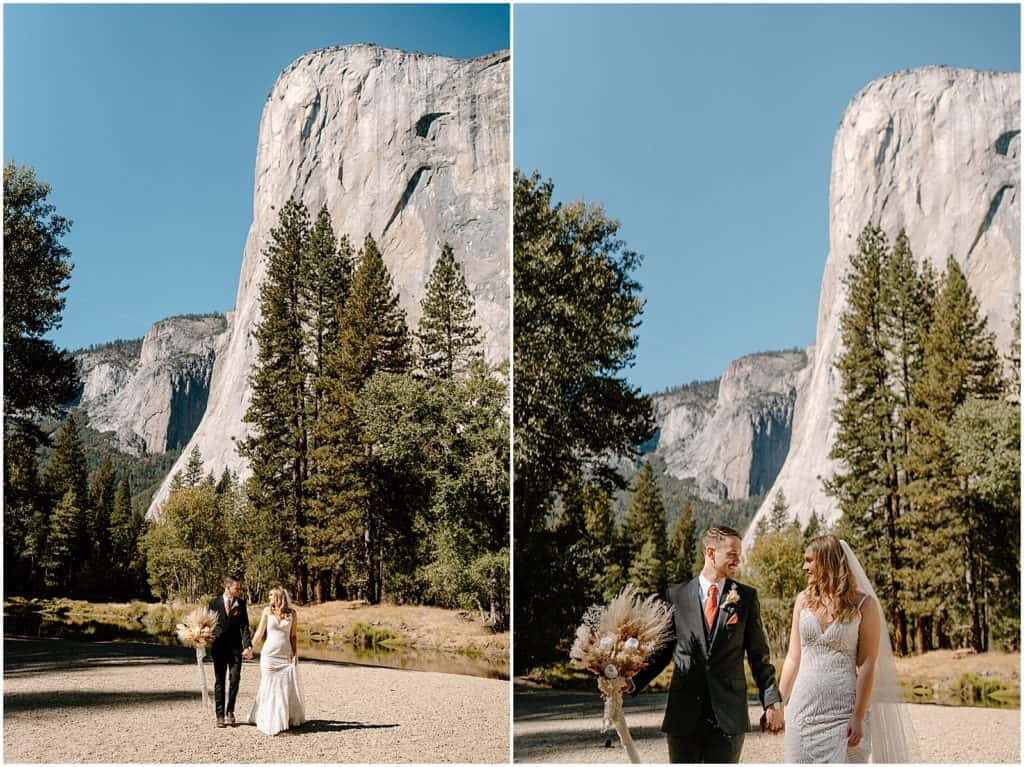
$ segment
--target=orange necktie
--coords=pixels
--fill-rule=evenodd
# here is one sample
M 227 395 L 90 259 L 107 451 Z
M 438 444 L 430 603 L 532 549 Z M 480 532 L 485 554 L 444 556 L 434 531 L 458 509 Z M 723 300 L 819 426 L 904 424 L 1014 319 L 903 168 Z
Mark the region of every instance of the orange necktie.
M 704 615 L 708 630 L 711 631 L 714 624 L 718 608 L 717 593 L 718 589 L 717 584 L 711 584 L 709 588 L 708 596 L 705 604 Z

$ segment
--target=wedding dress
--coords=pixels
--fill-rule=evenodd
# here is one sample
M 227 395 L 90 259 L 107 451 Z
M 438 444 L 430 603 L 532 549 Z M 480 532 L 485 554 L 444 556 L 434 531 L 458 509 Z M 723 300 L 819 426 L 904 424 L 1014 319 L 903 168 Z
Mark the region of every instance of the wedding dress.
M 261 732 L 272 735 L 305 722 L 305 717 L 296 664 L 291 663 L 291 645 L 290 640 L 291 618 L 281 621 L 272 613 L 267 616 L 266 640 L 260 655 L 261 678 L 255 701 L 248 717 L 249 724 L 255 724 Z
M 785 709 L 784 761 L 788 763 L 820 763 L 867 762 L 870 751 L 870 713 L 865 719 L 864 736 L 856 748 L 847 748 L 847 726 L 852 719 L 856 698 L 857 674 L 856 667 L 858 639 L 861 620 L 860 612 L 847 622 L 835 620 L 822 630 L 817 617 L 805 607 L 800 613 L 798 626 L 801 645 L 800 665 L 790 699 Z
M 840 763 L 845 762 L 906 763 L 916 761 L 919 755 L 915 731 L 902 695 L 885 618 L 873 585 L 850 546 L 841 539 L 840 544 L 858 590 L 865 594 L 854 617 L 846 622 L 834 621 L 823 630 L 815 614 L 806 607 L 800 612 L 798 627 L 801 645 L 801 662 L 790 698 L 786 705 L 784 751 L 786 762 Z M 865 601 L 868 609 L 876 609 L 881 627 L 878 652 L 862 739 L 856 748 L 848 749 L 846 728 L 852 717 L 856 699 L 857 672 L 856 665 L 859 633 Z

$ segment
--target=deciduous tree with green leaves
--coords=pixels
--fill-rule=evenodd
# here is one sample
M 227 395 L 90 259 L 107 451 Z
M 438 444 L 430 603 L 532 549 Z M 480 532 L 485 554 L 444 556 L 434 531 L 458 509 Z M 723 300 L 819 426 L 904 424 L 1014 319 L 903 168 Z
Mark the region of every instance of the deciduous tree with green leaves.
M 37 179 L 33 167 L 16 165 L 9 161 L 4 167 L 4 415 L 11 425 L 37 435 L 31 421 L 38 416 L 58 416 L 61 407 L 73 397 L 79 385 L 75 362 L 71 356 L 43 337 L 59 326 L 73 266 L 69 249 L 61 242 L 70 230 L 71 221 L 58 214 L 48 199 L 52 188 Z
M 516 588 L 517 662 L 521 667 L 557 652 L 557 640 L 579 619 L 572 596 L 564 592 L 565 574 L 559 570 L 561 558 L 552 555 L 548 524 L 554 498 L 571 475 L 593 473 L 597 479 L 614 480 L 604 460 L 610 454 L 637 456 L 637 447 L 653 433 L 651 402 L 621 376 L 633 361 L 643 300 L 633 274 L 641 259 L 617 237 L 619 226 L 599 205 L 554 203 L 554 185 L 536 173 L 528 176 L 516 171 L 514 181 L 514 316 L 516 331 L 514 354 L 514 510 L 515 550 L 518 563 Z

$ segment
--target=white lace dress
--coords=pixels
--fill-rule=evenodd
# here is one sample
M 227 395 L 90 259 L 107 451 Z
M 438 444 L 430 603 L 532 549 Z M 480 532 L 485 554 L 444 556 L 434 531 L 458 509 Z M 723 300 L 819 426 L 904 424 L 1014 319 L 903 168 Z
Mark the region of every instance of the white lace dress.
M 870 753 L 869 724 L 865 716 L 864 736 L 856 748 L 847 748 L 847 726 L 852 719 L 856 698 L 856 665 L 858 638 L 861 620 L 860 611 L 848 622 L 833 621 L 822 631 L 817 618 L 811 610 L 804 608 L 799 615 L 799 632 L 801 644 L 800 666 L 790 698 L 785 708 L 784 761 L 788 763 L 822 763 L 867 762 Z
M 291 654 L 290 634 L 291 619 L 280 621 L 272 613 L 267 616 L 266 640 L 260 654 L 261 677 L 256 697 L 248 718 L 249 724 L 255 724 L 261 732 L 272 735 L 305 722 L 305 715 L 296 666 L 290 662 Z

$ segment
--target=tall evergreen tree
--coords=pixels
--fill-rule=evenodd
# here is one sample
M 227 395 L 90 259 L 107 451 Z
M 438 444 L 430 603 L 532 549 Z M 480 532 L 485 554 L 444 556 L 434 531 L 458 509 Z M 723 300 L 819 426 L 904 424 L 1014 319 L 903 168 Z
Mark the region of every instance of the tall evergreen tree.
M 767 525 L 769 530 L 775 531 L 780 530 L 787 526 L 789 519 L 789 507 L 783 490 L 781 487 L 774 497 L 773 504 L 769 512 L 768 521 Z
M 300 603 L 306 601 L 307 569 L 302 557 L 303 545 L 302 536 L 307 514 L 306 483 L 308 452 L 306 421 L 308 373 L 304 349 L 307 320 L 303 298 L 303 260 L 310 234 L 309 218 L 305 205 L 291 197 L 280 211 L 278 226 L 271 230 L 271 243 L 266 247 L 267 275 L 260 291 L 261 319 L 255 331 L 258 349 L 255 369 L 251 379 L 252 399 L 244 420 L 254 425 L 254 435 L 241 446 L 242 454 L 249 458 L 254 478 L 250 499 L 254 506 L 276 517 L 285 552 L 290 557 L 295 597 Z
M 137 543 L 131 497 L 131 485 L 129 477 L 125 477 L 120 480 L 117 487 L 110 519 L 110 531 L 111 553 L 114 568 L 123 574 L 129 573 L 134 558 Z
M 203 459 L 201 451 L 198 445 L 195 445 L 191 451 L 182 477 L 182 484 L 186 487 L 196 487 L 203 479 Z
M 1010 351 L 1006 358 L 1008 366 L 1008 372 L 1006 377 L 1007 391 L 1007 399 L 1010 403 L 1020 405 L 1021 380 L 1020 375 L 1021 319 L 1020 294 L 1018 294 L 1014 307 L 1014 316 L 1011 325 L 1011 336 Z
M 311 378 L 308 421 L 311 438 L 321 409 L 328 355 L 338 335 L 339 314 L 350 288 L 353 266 L 352 248 L 347 236 L 336 237 L 327 209 L 324 205 L 318 213 L 307 241 L 302 267 L 302 287 L 307 323 L 306 347 Z
M 36 529 L 41 525 L 46 506 L 41 487 L 34 439 L 27 438 L 18 430 L 8 430 L 4 436 L 4 508 L 3 525 L 5 582 L 10 593 L 31 593 L 37 585 L 42 547 L 45 542 L 45 530 L 39 536 Z
M 655 483 L 652 466 L 646 461 L 635 478 L 629 504 L 623 526 L 623 543 L 631 560 L 629 570 L 631 579 L 635 571 L 642 573 L 644 587 L 654 586 L 650 593 L 662 592 L 667 585 L 668 550 L 666 534 L 665 513 L 660 491 Z
M 106 593 L 109 589 L 106 576 L 111 570 L 111 520 L 114 509 L 117 481 L 112 462 L 107 458 L 90 478 L 89 489 L 90 504 L 87 522 L 87 534 L 91 543 L 90 560 L 90 569 L 94 582 L 89 586 L 95 591 Z
M 75 588 L 74 577 L 80 566 L 83 535 L 83 521 L 84 511 L 78 504 L 75 491 L 69 488 L 64 494 L 54 510 L 50 520 L 43 564 L 46 586 L 57 589 L 60 594 L 67 594 Z
M 312 484 L 314 496 L 309 527 L 318 529 L 316 544 L 309 547 L 311 555 L 320 557 L 319 566 L 344 567 L 342 560 L 348 558 L 348 569 L 362 581 L 361 592 L 368 601 L 379 602 L 382 594 L 379 576 L 380 548 L 384 511 L 379 505 L 380 489 L 376 484 L 371 452 L 362 432 L 356 410 L 359 394 L 365 384 L 377 373 L 404 373 L 410 368 L 410 343 L 405 318 L 386 266 L 373 238 L 368 235 L 362 248 L 350 291 L 340 315 L 337 346 L 328 354 L 323 416 L 317 424 L 317 449 L 314 457 L 319 471 Z M 357 547 L 361 555 L 357 566 L 351 559 Z M 353 541 L 353 532 L 360 530 L 361 542 Z
M 890 362 L 893 346 L 887 331 L 887 313 L 885 277 L 891 255 L 885 234 L 878 226 L 866 226 L 859 237 L 857 251 L 850 257 L 850 269 L 844 280 L 847 291 L 847 305 L 840 322 L 843 350 L 836 365 L 840 374 L 841 394 L 834 415 L 838 429 L 830 456 L 840 462 L 840 467 L 826 485 L 826 490 L 836 497 L 847 520 L 849 533 L 865 556 L 865 566 L 879 585 L 879 594 L 894 629 L 897 653 L 907 653 L 906 621 L 899 577 L 898 497 L 897 460 L 893 422 L 896 403 L 891 385 Z
M 674 527 L 670 547 L 669 572 L 668 581 L 674 583 L 679 583 L 691 579 L 697 560 L 696 526 L 692 501 L 687 498 Z
M 981 534 L 978 519 L 972 507 L 966 478 L 955 473 L 955 455 L 948 442 L 949 429 L 958 407 L 970 398 L 997 399 L 1004 389 L 999 376 L 999 358 L 985 319 L 958 263 L 951 257 L 947 262 L 929 330 L 924 337 L 922 375 L 913 392 L 916 404 L 910 412 L 914 427 L 909 452 L 911 480 L 908 489 L 914 507 L 908 528 L 916 536 L 913 544 L 927 567 L 919 571 L 920 589 L 935 609 L 952 593 L 961 595 L 969 630 L 967 641 L 972 648 L 983 650 L 982 607 L 979 592 Z
M 803 531 L 803 538 L 805 546 L 811 540 L 817 537 L 825 534 L 821 519 L 816 510 L 813 510 Z
M 82 510 L 88 507 L 88 477 L 86 459 L 76 420 L 70 413 L 58 430 L 54 439 L 53 448 L 45 474 L 45 482 L 48 493 L 57 503 L 70 489 L 74 494 L 74 506 Z
M 421 305 L 422 314 L 416 335 L 418 364 L 429 379 L 451 379 L 457 374 L 466 371 L 473 360 L 481 357 L 480 334 L 476 322 L 473 298 L 466 284 L 461 267 L 456 260 L 451 245 L 445 242 L 440 256 L 431 273 Z

